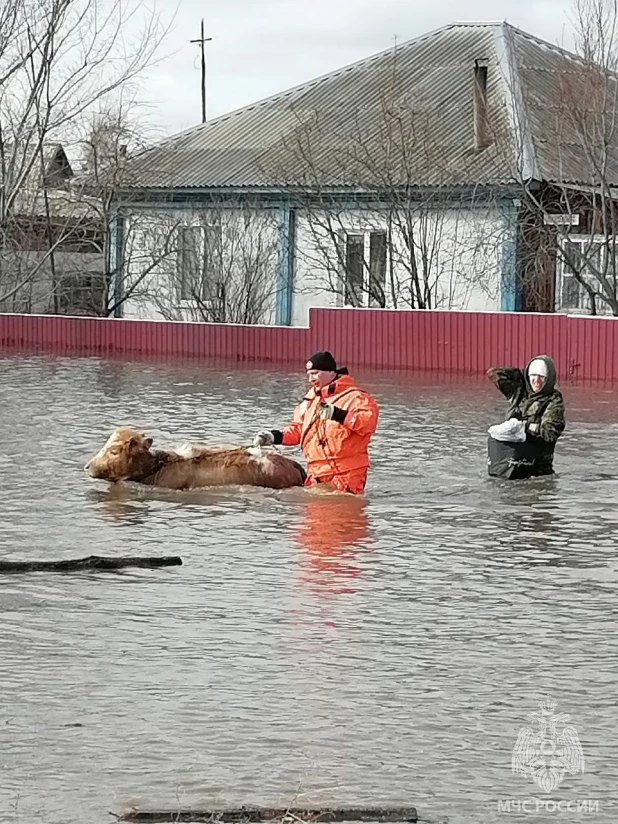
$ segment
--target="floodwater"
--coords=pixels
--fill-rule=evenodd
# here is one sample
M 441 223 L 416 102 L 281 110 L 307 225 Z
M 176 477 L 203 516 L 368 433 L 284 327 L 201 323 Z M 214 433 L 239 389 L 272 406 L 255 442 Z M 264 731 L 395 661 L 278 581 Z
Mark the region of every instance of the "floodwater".
M 486 477 L 486 429 L 500 419 L 505 406 L 492 386 L 481 380 L 454 383 L 436 376 L 362 374 L 356 377 L 377 396 L 383 412 L 372 450 L 373 463 L 365 499 L 310 496 L 305 490 L 226 490 L 174 493 L 108 485 L 87 478 L 82 467 L 119 423 L 133 423 L 164 446 L 188 440 L 248 443 L 257 429 L 283 425 L 303 390 L 302 374 L 210 365 L 194 361 L 157 363 L 0 355 L 0 558 L 55 559 L 95 554 L 181 555 L 183 567 L 104 573 L 14 575 L 0 579 L 0 821 L 24 824 L 103 824 L 133 806 L 147 808 L 257 804 L 414 804 L 423 820 L 456 824 L 493 824 L 506 821 L 617 821 L 618 616 L 618 392 L 610 387 L 564 386 L 569 426 L 557 450 L 555 478 L 520 482 L 497 482 Z M 548 794 L 510 768 L 517 737 L 546 696 L 571 717 L 585 757 L 585 772 L 567 776 Z M 550 804 L 534 814 L 536 799 Z M 512 812 L 528 800 L 527 814 Z

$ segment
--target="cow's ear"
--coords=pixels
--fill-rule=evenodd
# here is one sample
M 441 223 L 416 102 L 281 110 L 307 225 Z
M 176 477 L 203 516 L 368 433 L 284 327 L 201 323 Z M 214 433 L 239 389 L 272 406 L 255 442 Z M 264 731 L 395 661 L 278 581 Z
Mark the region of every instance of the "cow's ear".
M 148 448 L 149 448 L 152 446 L 153 442 L 153 438 L 146 438 L 145 441 Z

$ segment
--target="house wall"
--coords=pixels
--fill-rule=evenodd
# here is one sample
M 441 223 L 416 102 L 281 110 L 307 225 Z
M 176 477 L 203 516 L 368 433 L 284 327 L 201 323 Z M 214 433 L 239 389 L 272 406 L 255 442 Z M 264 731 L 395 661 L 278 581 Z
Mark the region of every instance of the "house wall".
M 215 278 L 226 286 L 226 322 L 274 323 L 277 296 L 279 265 L 279 232 L 277 211 L 272 209 L 222 207 L 214 209 L 184 207 L 135 210 L 127 215 L 124 225 L 124 259 L 123 292 L 128 295 L 121 308 L 124 318 L 187 321 L 205 321 L 220 320 L 213 305 L 207 300 L 196 301 L 182 297 L 180 285 L 178 233 L 184 227 L 201 227 L 217 225 L 221 226 L 221 241 Z
M 420 206 L 399 218 L 400 223 L 409 216 L 412 222 L 417 263 L 422 269 L 425 258 L 426 281 L 430 295 L 428 308 L 458 310 L 498 310 L 501 306 L 505 240 L 511 230 L 496 203 L 485 206 L 463 207 L 439 209 Z M 295 280 L 294 281 L 293 325 L 307 325 L 310 308 L 345 306 L 342 274 L 345 235 L 387 231 L 388 217 L 386 211 L 350 210 L 329 213 L 300 210 L 297 215 Z M 386 308 L 414 308 L 418 306 L 415 295 L 410 289 L 412 266 L 408 247 L 395 221 L 392 230 L 393 255 L 387 258 L 386 285 Z M 363 305 L 369 306 L 369 296 L 367 292 L 363 296 Z M 365 261 L 369 260 L 367 240 L 365 246 Z M 341 237 L 339 254 L 336 245 L 336 237 Z
M 522 311 L 531 312 L 553 312 L 555 307 L 556 265 L 556 233 L 553 227 L 544 225 L 534 213 L 528 210 L 522 210 L 518 220 L 517 243 L 517 276 L 522 292 Z
M 55 280 L 50 259 L 45 251 L 3 251 L 0 255 L 0 312 L 28 312 L 44 314 L 55 311 L 74 314 L 94 314 L 102 311 L 104 299 L 104 275 L 105 269 L 103 255 L 99 253 L 56 251 L 54 255 Z
M 193 301 L 180 299 L 179 288 L 177 232 L 180 226 L 200 226 L 220 221 L 225 274 L 230 292 L 236 292 L 237 311 L 225 318 L 226 322 L 275 323 L 282 285 L 281 274 L 281 214 L 277 207 L 254 207 L 214 209 L 160 207 L 137 210 L 128 215 L 125 224 L 125 273 L 123 286 L 129 295 L 123 306 L 122 317 L 137 319 L 211 321 L 220 319 L 208 314 Z M 428 301 L 425 308 L 473 310 L 496 310 L 501 308 L 504 248 L 507 226 L 503 214 L 496 205 L 439 209 L 422 207 L 412 213 L 418 267 L 427 271 Z M 295 220 L 293 281 L 291 323 L 296 326 L 307 326 L 311 307 L 345 307 L 341 250 L 338 254 L 335 238 L 345 239 L 346 233 L 366 235 L 366 256 L 368 260 L 370 232 L 387 231 L 388 216 L 386 210 L 348 209 L 330 212 L 297 209 Z M 414 308 L 419 305 L 411 289 L 411 260 L 401 230 L 392 224 L 392 253 L 388 255 L 386 275 L 386 308 Z M 251 270 L 260 284 L 251 286 L 263 294 L 259 316 L 243 317 L 241 297 L 247 270 Z M 363 305 L 371 305 L 365 293 Z

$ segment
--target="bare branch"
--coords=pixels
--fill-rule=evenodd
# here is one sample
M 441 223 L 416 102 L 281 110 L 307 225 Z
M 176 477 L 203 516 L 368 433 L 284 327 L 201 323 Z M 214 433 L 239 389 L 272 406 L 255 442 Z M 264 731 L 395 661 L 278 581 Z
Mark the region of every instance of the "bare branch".
M 67 176 L 63 181 L 49 179 L 50 147 L 58 143 L 73 145 L 100 108 L 107 109 L 126 94 L 138 77 L 157 60 L 166 29 L 157 13 L 138 0 L 5 0 L 0 11 L 0 304 L 35 291 L 43 307 L 46 290 L 51 294 L 54 310 L 58 311 L 58 282 L 64 277 L 57 269 L 57 255 L 68 261 L 63 249 L 90 246 L 100 259 L 100 270 L 106 269 L 107 219 L 110 215 L 113 185 L 87 192 L 80 186 L 69 187 Z M 98 289 L 110 274 L 102 272 Z M 41 278 L 51 278 L 46 286 Z M 102 244 L 96 236 L 106 238 Z

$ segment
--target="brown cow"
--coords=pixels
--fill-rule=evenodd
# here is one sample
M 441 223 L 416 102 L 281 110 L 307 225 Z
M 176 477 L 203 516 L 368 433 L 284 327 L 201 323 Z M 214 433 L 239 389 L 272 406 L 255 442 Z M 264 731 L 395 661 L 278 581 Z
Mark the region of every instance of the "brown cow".
M 242 447 L 228 447 L 212 448 L 189 446 L 176 451 L 151 449 L 153 440 L 130 428 L 122 427 L 114 432 L 100 451 L 89 462 L 85 468 L 91 477 L 115 482 L 125 480 L 168 489 L 191 489 L 212 486 L 239 484 L 266 487 L 278 489 L 303 485 L 306 475 L 301 465 L 277 453 Z

